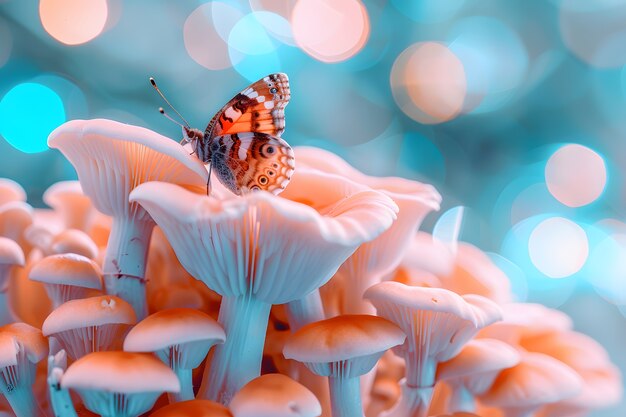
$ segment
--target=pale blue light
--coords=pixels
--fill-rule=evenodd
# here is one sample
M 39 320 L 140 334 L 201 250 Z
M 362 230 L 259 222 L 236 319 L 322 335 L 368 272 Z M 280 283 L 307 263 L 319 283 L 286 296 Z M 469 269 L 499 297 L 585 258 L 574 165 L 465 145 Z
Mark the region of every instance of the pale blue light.
M 426 23 L 432 23 L 441 22 L 449 19 L 455 15 L 460 10 L 464 4 L 466 0 L 422 0 L 416 1 L 396 0 L 392 0 L 392 4 L 402 13 L 414 21 Z
M 65 121 L 65 111 L 63 103 L 59 96 L 49 88 L 37 83 L 22 83 L 12 88 L 0 101 L 0 134 L 7 142 L 20 151 L 27 153 L 33 153 L 42 152 L 48 149 L 47 142 L 48 135 L 57 127 Z
M 240 19 L 234 26 L 230 32 L 228 40 L 229 47 L 248 55 L 263 55 L 274 52 L 277 46 L 268 34 L 263 25 L 259 21 L 253 12 Z
M 270 53 L 261 55 L 245 55 L 242 60 L 233 65 L 234 69 L 241 75 L 251 82 L 254 82 L 270 73 L 281 72 L 281 63 L 278 55 L 275 51 Z M 233 48 L 229 48 L 229 53 L 232 59 L 233 55 L 239 52 Z

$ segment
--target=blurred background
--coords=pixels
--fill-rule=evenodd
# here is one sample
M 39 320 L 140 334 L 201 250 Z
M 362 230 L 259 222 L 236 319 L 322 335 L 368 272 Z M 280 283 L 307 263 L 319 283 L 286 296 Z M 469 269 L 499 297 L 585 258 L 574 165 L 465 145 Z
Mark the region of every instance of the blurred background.
M 519 2 L 495 0 L 235 0 L 201 1 L 44 0 L 36 1 L 0 0 L 0 176 L 16 180 L 27 190 L 30 204 L 42 207 L 41 193 L 55 181 L 76 178 L 73 169 L 60 153 L 47 149 L 47 135 L 65 120 L 103 117 L 150 128 L 178 141 L 181 130 L 156 111 L 163 104 L 147 80 L 153 75 L 172 103 L 193 126 L 203 129 L 212 116 L 237 92 L 270 72 L 285 71 L 291 80 L 292 100 L 286 111 L 287 127 L 284 137 L 291 145 L 314 145 L 334 151 L 365 172 L 377 175 L 398 175 L 434 184 L 444 197 L 441 213 L 428 217 L 425 230 L 445 229 L 463 206 L 465 214 L 461 238 L 484 249 L 509 276 L 517 298 L 563 309 L 575 319 L 576 328 L 602 342 L 622 371 L 626 371 L 626 237 L 624 180 L 626 155 L 626 0 L 539 0 Z M 593 415 L 621 417 L 626 415 L 626 404 Z

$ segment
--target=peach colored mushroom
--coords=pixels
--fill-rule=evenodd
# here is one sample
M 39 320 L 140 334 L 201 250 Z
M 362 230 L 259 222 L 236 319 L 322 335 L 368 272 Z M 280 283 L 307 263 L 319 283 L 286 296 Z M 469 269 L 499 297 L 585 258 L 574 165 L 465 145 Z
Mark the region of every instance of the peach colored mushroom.
M 538 353 L 524 353 L 521 358 L 521 362 L 516 366 L 503 370 L 498 376 L 489 391 L 479 397 L 480 401 L 487 405 L 501 408 L 507 417 L 531 417 L 537 409 L 546 404 L 553 403 L 575 396 L 581 391 L 583 382 L 580 376 L 568 366 L 549 356 Z
M 313 393 L 301 384 L 282 374 L 265 374 L 247 383 L 233 398 L 229 407 L 235 417 L 318 417 L 322 412 L 320 403 Z
M 172 184 L 154 182 L 141 185 L 131 195 L 131 201 L 140 203 L 156 221 L 170 241 L 182 265 L 194 276 L 223 297 L 218 320 L 227 333 L 227 341 L 216 348 L 199 392 L 200 398 L 208 398 L 227 405 L 234 393 L 249 381 L 259 375 L 266 330 L 271 305 L 285 303 L 301 299 L 328 281 L 342 262 L 362 243 L 374 238 L 392 223 L 395 216 L 395 205 L 389 198 L 378 192 L 367 190 L 356 192 L 330 204 L 321 213 L 307 205 L 262 192 L 258 192 L 222 201 L 190 192 Z
M 502 321 L 496 323 L 480 331 L 478 337 L 484 337 L 498 339 L 508 343 L 514 346 L 519 345 L 521 338 L 548 334 L 554 332 L 559 332 L 572 329 L 573 325 L 571 318 L 567 315 L 559 310 L 551 309 L 540 304 L 530 303 L 510 303 L 501 305 L 502 313 Z
M 24 266 L 25 261 L 23 252 L 21 248 L 16 242 L 11 239 L 3 237 L 0 237 L 0 326 L 16 320 L 14 314 L 11 310 L 9 304 L 9 300 L 6 295 L 12 270 L 17 266 Z
M 33 223 L 33 208 L 27 203 L 19 201 L 13 201 L 0 206 L 0 236 L 9 238 L 17 242 L 23 250 L 25 255 L 30 251 L 31 246 L 24 235 L 25 230 Z
M 113 224 L 107 247 L 103 268 L 107 293 L 119 296 L 130 303 L 140 319 L 148 315 L 145 295 L 145 270 L 147 251 L 154 222 L 138 204 L 127 201 L 129 194 L 139 184 L 153 180 L 172 182 L 203 192 L 208 174 L 202 163 L 173 141 L 147 129 L 102 119 L 91 120 L 74 120 L 64 124 L 51 133 L 48 141 L 49 147 L 59 149 L 75 167 L 83 190 L 99 211 L 113 217 Z
M 89 298 L 72 300 L 65 303 L 53 310 L 43 323 L 42 331 L 45 336 L 52 336 L 57 339 L 70 358 L 75 359 L 81 358 L 91 352 L 121 349 L 123 337 L 131 325 L 136 324 L 136 317 L 133 309 L 126 301 L 114 296 L 98 296 Z
M 388 320 L 376 316 L 360 315 L 345 315 L 309 324 L 294 333 L 285 345 L 283 352 L 285 357 L 304 363 L 309 370 L 317 375 L 329 377 L 329 382 L 332 413 L 333 417 L 363 417 L 363 411 L 361 402 L 360 381 L 359 377 L 370 371 L 385 351 L 404 342 L 407 337 L 400 328 Z
M 84 256 L 90 259 L 96 259 L 98 253 L 98 249 L 94 241 L 83 231 L 76 229 L 67 229 L 53 237 L 50 242 L 49 251 L 50 254 L 55 254 L 72 253 Z
M 84 194 L 79 181 L 60 181 L 50 186 L 43 194 L 43 201 L 57 212 L 63 221 L 64 228 L 69 229 L 78 229 L 87 232 L 91 229 L 91 224 L 94 214 L 94 208 L 89 197 Z
M 179 382 L 173 371 L 152 355 L 126 352 L 110 351 L 106 352 L 96 352 L 86 355 L 70 365 L 61 379 L 61 388 L 77 391 L 84 403 L 87 409 L 104 417 L 136 417 L 150 410 L 159 396 L 164 392 L 177 392 L 180 388 Z
M 184 308 L 176 308 L 157 312 L 147 317 L 131 329 L 125 338 L 123 347 L 125 351 L 134 352 L 153 352 L 167 365 L 173 370 L 178 377 L 182 387 L 178 393 L 170 393 L 170 403 L 194 399 L 194 393 L 192 379 L 192 371 L 199 366 L 213 345 L 225 342 L 225 332 L 217 322 L 206 314 L 192 309 Z
M 176 403 L 165 406 L 150 414 L 150 417 L 233 417 L 230 411 L 223 405 L 207 400 L 195 399 Z
M 396 282 L 390 281 L 374 285 L 366 291 L 365 298 L 371 301 L 376 308 L 378 314 L 394 322 L 407 333 L 407 341 L 393 351 L 406 359 L 406 378 L 402 385 L 402 397 L 395 407 L 385 414 L 390 417 L 420 417 L 426 415 L 434 387 L 437 364 L 450 359 L 458 354 L 465 343 L 471 339 L 480 329 L 501 319 L 501 311 L 495 303 L 483 297 L 470 295 L 462 296 L 444 289 L 434 288 L 412 287 Z
M 566 410 L 573 414 L 575 410 L 580 413 L 588 413 L 592 410 L 612 406 L 618 403 L 622 399 L 623 384 L 619 370 L 612 364 L 606 350 L 597 342 L 588 336 L 572 331 L 564 331 L 532 336 L 523 337 L 520 342 L 521 347 L 529 351 L 546 354 L 562 362 L 570 367 L 582 377 L 583 383 L 582 391 L 577 395 L 546 407 L 548 410 L 540 414 L 555 415 Z
M 54 308 L 58 307 L 62 304 L 70 300 L 84 298 L 95 292 L 102 290 L 101 271 L 99 266 L 93 261 L 83 256 L 70 253 L 58 255 L 52 255 L 44 258 L 35 264 L 30 270 L 29 275 L 29 279 L 43 283 L 49 296 L 53 303 Z
M 451 387 L 452 396 L 448 400 L 448 411 L 457 411 L 472 412 L 476 411 L 475 396 L 483 394 L 490 388 L 498 374 L 503 370 L 517 365 L 520 360 L 520 354 L 516 349 L 504 342 L 494 339 L 483 338 L 469 341 L 463 348 L 460 353 L 453 358 L 438 365 L 436 379 L 444 381 Z
M 48 352 L 47 341 L 38 329 L 23 323 L 15 323 L 0 327 L 0 391 L 7 399 L 17 417 L 34 417 L 40 413 L 37 408 L 38 403 L 33 393 L 33 385 L 35 381 L 36 364 L 46 357 Z
M 362 297 L 365 290 L 372 285 L 379 282 L 399 265 L 411 239 L 424 218 L 429 212 L 439 209 L 441 197 L 433 186 L 397 177 L 382 178 L 364 175 L 335 154 L 321 149 L 309 147 L 298 147 L 294 149 L 299 164 L 339 175 L 383 193 L 392 199 L 399 207 L 398 217 L 391 227 L 375 239 L 362 245 L 339 269 L 338 276 L 322 291 L 336 291 L 337 286 L 343 287 L 342 292 L 344 298 L 339 313 L 348 314 L 373 314 L 373 307 L 368 303 L 363 301 Z
M 0 206 L 10 202 L 16 201 L 20 201 L 22 202 L 26 201 L 26 193 L 22 186 L 16 182 L 10 179 L 6 178 L 0 178 Z

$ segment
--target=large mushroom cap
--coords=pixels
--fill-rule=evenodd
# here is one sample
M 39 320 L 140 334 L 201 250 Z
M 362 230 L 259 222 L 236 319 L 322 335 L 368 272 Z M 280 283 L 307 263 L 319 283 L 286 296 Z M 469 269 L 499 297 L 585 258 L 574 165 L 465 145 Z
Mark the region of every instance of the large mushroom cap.
M 150 352 L 165 348 L 172 345 L 205 340 L 217 343 L 223 343 L 225 339 L 224 329 L 212 318 L 203 312 L 187 308 L 177 308 L 175 309 L 163 310 L 149 316 L 133 327 L 124 340 L 124 351 Z
M 153 180 L 172 182 L 199 190 L 204 189 L 208 174 L 203 164 L 175 142 L 148 129 L 103 119 L 93 120 L 73 120 L 62 125 L 50 134 L 48 141 L 49 147 L 59 149 L 76 168 L 82 188 L 98 210 L 109 215 L 126 215 L 129 210 L 128 196 L 132 189 L 141 183 Z
M 286 376 L 281 374 L 265 374 L 247 383 L 233 398 L 229 406 L 233 413 L 234 417 L 318 417 L 322 411 L 319 401 L 306 387 Z
M 0 178 L 0 206 L 6 203 L 14 201 L 26 201 L 26 193 L 22 186 L 16 182 L 10 179 L 6 178 Z
M 195 399 L 193 400 L 183 401 L 167 405 L 150 414 L 150 417 L 233 417 L 229 409 L 222 405 L 209 400 Z
M 172 370 L 153 356 L 148 354 L 113 351 L 106 352 L 95 352 L 87 355 L 74 362 L 67 370 L 61 380 L 61 387 L 71 389 L 98 390 L 102 391 L 127 394 L 153 392 L 179 392 L 180 384 L 176 375 Z
M 42 328 L 43 332 L 46 336 L 68 330 L 99 325 L 119 323 L 133 325 L 136 321 L 136 316 L 130 304 L 115 296 L 106 295 L 68 301 L 52 311 L 45 321 Z
M 364 240 L 372 239 L 394 220 L 395 214 L 394 203 L 382 194 L 371 191 L 358 192 L 338 202 L 324 215 L 311 207 L 263 192 L 257 192 L 224 201 L 192 193 L 172 184 L 153 182 L 139 186 L 131 195 L 131 201 L 137 201 L 149 212 L 167 236 L 183 266 L 195 277 L 204 281 L 209 288 L 224 296 L 239 296 L 251 290 L 257 298 L 271 304 L 279 304 L 303 297 L 327 281 L 339 265 Z
M 323 363 L 336 362 L 353 358 L 366 356 L 385 351 L 404 342 L 406 335 L 399 327 L 387 320 L 377 316 L 359 315 L 345 315 L 309 324 L 297 331 L 286 343 L 283 351 L 285 358 L 311 363 Z
M 62 284 L 94 289 L 102 289 L 101 277 L 102 273 L 99 266 L 93 261 L 83 256 L 70 253 L 64 254 L 52 255 L 42 259 L 33 266 L 29 273 L 29 278 L 32 280 L 52 284 Z

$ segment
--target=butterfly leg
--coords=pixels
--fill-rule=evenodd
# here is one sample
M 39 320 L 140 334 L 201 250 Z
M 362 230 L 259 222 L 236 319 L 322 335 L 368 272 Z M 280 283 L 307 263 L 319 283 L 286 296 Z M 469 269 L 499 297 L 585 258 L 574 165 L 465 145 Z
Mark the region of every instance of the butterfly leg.
M 207 191 L 207 196 L 211 195 L 210 194 L 210 186 L 211 178 L 212 164 L 209 165 L 208 175 L 207 184 L 206 183 Z

